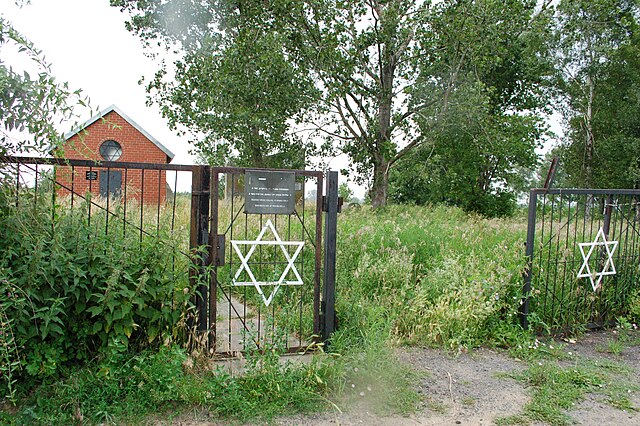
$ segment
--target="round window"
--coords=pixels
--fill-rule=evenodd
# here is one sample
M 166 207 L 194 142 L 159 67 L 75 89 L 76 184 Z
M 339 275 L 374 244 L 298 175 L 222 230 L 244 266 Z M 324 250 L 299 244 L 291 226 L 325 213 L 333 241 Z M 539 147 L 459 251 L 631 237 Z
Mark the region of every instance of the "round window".
M 121 145 L 117 142 L 113 140 L 108 140 L 103 142 L 99 150 L 100 154 L 104 160 L 109 161 L 116 161 L 121 157 L 122 153 L 122 149 Z

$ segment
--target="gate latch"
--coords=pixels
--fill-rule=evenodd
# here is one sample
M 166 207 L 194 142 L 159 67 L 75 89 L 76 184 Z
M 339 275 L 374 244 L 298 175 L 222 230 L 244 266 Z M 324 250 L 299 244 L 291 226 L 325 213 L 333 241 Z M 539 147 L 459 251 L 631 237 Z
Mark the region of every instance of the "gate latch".
M 211 243 L 216 245 L 216 254 L 213 260 L 213 266 L 223 266 L 225 263 L 225 234 L 219 234 L 214 237 L 214 241 Z
M 328 210 L 328 203 L 327 198 L 326 196 L 322 196 L 322 211 L 327 212 Z M 338 197 L 338 201 L 337 212 L 341 214 L 343 204 L 344 202 L 344 198 L 342 197 Z

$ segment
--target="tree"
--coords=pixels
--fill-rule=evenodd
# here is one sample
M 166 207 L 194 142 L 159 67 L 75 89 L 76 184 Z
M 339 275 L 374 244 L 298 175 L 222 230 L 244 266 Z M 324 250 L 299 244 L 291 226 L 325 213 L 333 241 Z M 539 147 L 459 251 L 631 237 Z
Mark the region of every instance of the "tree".
M 439 121 L 437 132 L 432 130 L 432 143 L 419 148 L 400 161 L 399 167 L 391 175 L 391 198 L 398 202 L 409 202 L 418 204 L 441 203 L 459 206 L 468 211 L 478 212 L 487 216 L 505 216 L 511 214 L 515 206 L 515 193 L 524 187 L 528 170 L 533 170 L 538 161 L 535 152 L 542 129 L 541 121 L 534 116 L 504 115 L 490 113 L 486 90 L 479 85 L 474 92 L 471 86 L 452 95 L 447 115 Z
M 350 188 L 346 182 L 342 182 L 339 186 L 338 191 L 340 197 L 342 197 L 343 201 L 346 203 L 351 203 L 355 201 L 354 193 L 352 189 Z
M 133 13 L 127 27 L 139 35 L 149 48 L 154 40 L 160 45 L 180 51 L 182 56 L 171 66 L 163 62 L 154 79 L 146 85 L 151 101 L 157 101 L 173 129 L 183 125 L 196 136 L 191 141 L 197 153 L 211 164 L 232 163 L 239 166 L 303 168 L 305 161 L 305 148 L 291 126 L 313 101 L 316 92 L 308 74 L 286 55 L 286 32 L 269 18 L 269 10 L 247 1 L 235 3 L 222 0 L 203 7 L 202 2 L 183 0 L 163 2 L 139 2 L 112 0 L 111 4 Z
M 300 105 L 300 111 L 309 111 L 314 104 L 314 121 L 306 114 L 304 122 L 326 137 L 327 145 L 336 146 L 349 155 L 356 178 L 370 180 L 370 197 L 375 207 L 387 202 L 389 173 L 399 160 L 417 147 L 430 141 L 422 133 L 417 119 L 436 121 L 447 111 L 448 96 L 423 96 L 416 88 L 421 80 L 423 85 L 431 81 L 422 68 L 433 70 L 435 61 L 443 74 L 432 75 L 434 79 L 445 83 L 445 95 L 455 90 L 459 82 L 459 66 L 469 70 L 470 58 L 465 50 L 448 49 L 444 53 L 439 50 L 446 26 L 434 30 L 434 23 L 450 10 L 460 13 L 461 28 L 466 38 L 465 49 L 473 42 L 482 45 L 485 61 L 497 37 L 501 36 L 503 21 L 528 25 L 534 14 L 535 2 L 525 0 L 504 2 L 457 0 L 448 0 L 431 5 L 428 1 L 398 0 L 379 1 L 375 0 L 269 0 L 261 2 L 220 0 L 206 5 L 194 0 L 169 0 L 163 3 L 128 0 L 112 0 L 112 4 L 132 13 L 128 26 L 148 43 L 158 40 L 174 43 L 178 40 L 181 52 L 197 52 L 205 40 L 219 40 L 206 55 L 213 58 L 241 39 L 249 52 L 260 52 L 265 39 L 274 50 L 266 50 L 270 56 L 284 58 L 296 81 L 312 82 L 315 90 L 308 104 Z M 473 20 L 477 2 L 484 7 L 482 27 L 466 28 L 464 18 Z M 207 105 L 222 112 L 232 121 L 239 120 L 232 104 Z M 487 41 L 473 33 L 472 29 L 494 27 L 493 38 Z M 222 95 L 217 88 L 200 83 L 196 89 L 213 90 L 213 98 Z M 238 58 L 242 66 L 251 66 L 252 54 Z M 243 38 L 242 33 L 251 29 L 257 31 L 252 38 Z M 250 80 L 241 80 L 243 90 L 249 89 Z M 273 92 L 278 99 L 287 90 Z M 232 143 L 236 149 L 244 149 L 242 144 Z M 290 118 L 303 118 L 290 111 Z M 257 111 L 253 104 L 249 110 Z M 280 41 L 272 44 L 271 38 Z
M 593 113 L 591 119 L 593 138 L 594 143 L 592 149 L 593 162 L 590 168 L 590 185 L 594 187 L 611 188 L 640 188 L 640 125 L 637 119 L 640 113 L 640 35 L 635 29 L 626 41 L 612 52 L 608 62 L 598 74 L 598 85 L 593 98 Z M 580 123 L 580 117 L 576 117 L 570 123 L 574 126 L 571 138 L 558 148 L 563 159 L 567 185 L 584 184 L 583 166 L 584 156 L 584 134 L 579 132 L 584 128 L 576 125 Z
M 563 144 L 561 151 L 568 178 L 571 184 L 591 187 L 603 184 L 610 185 L 598 178 L 606 164 L 612 167 L 609 172 L 615 169 L 611 160 L 619 155 L 621 146 L 612 145 L 614 139 L 621 143 L 623 139 L 607 137 L 614 128 L 603 122 L 598 126 L 599 117 L 613 119 L 611 105 L 627 109 L 627 104 L 617 102 L 612 98 L 622 95 L 626 88 L 617 85 L 611 78 L 618 68 L 629 70 L 629 64 L 622 62 L 612 63 L 617 55 L 620 60 L 620 50 L 632 43 L 638 11 L 637 0 L 562 0 L 558 6 L 557 29 L 558 47 L 556 51 L 556 59 L 560 73 L 558 85 L 564 101 L 563 113 L 568 124 L 568 138 Z
M 488 2 L 444 2 L 432 20 L 432 38 L 429 60 L 420 67 L 421 75 L 415 87 L 414 99 L 434 106 L 424 109 L 417 119 L 421 137 L 428 141 L 402 161 L 401 165 L 392 176 L 392 196 L 395 200 L 422 204 L 443 202 L 492 216 L 508 214 L 515 205 L 515 192 L 523 187 L 527 176 L 535 169 L 537 158 L 535 152 L 545 128 L 539 116 L 545 109 L 553 67 L 545 53 L 550 47 L 549 28 L 550 11 L 544 7 L 535 12 L 532 3 L 508 2 L 498 9 Z
M 86 99 L 82 97 L 80 91 L 69 91 L 67 83 L 59 84 L 52 75 L 49 64 L 45 61 L 42 54 L 28 39 L 13 28 L 10 22 L 0 16 L 0 47 L 17 49 L 22 55 L 22 59 L 28 59 L 35 70 L 34 77 L 28 71 L 18 72 L 0 56 L 0 155 L 30 152 L 44 152 L 62 142 L 62 134 L 56 129 L 56 125 L 68 122 L 76 117 L 73 111 L 74 105 L 87 106 Z M 18 139 L 15 135 L 15 131 L 27 133 L 24 139 Z

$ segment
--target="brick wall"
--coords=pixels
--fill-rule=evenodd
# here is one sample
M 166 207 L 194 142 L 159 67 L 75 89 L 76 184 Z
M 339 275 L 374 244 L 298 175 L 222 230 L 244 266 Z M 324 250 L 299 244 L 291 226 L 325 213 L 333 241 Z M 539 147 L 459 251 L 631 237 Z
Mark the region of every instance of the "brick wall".
M 101 144 L 108 140 L 114 140 L 122 146 L 122 156 L 116 161 L 127 162 L 137 162 L 163 164 L 167 163 L 167 155 L 139 131 L 116 112 L 112 111 L 107 114 L 70 138 L 58 153 L 60 157 L 69 159 L 102 160 L 99 151 Z M 141 200 L 145 203 L 151 204 L 163 203 L 166 198 L 166 171 L 162 170 L 118 169 L 112 169 L 108 171 L 122 171 L 122 184 L 121 195 L 126 196 L 128 200 Z M 81 194 L 89 192 L 96 196 L 100 194 L 100 170 L 108 170 L 104 168 L 68 167 L 58 166 L 56 170 L 56 180 L 61 186 L 58 192 L 60 196 L 70 195 L 72 191 Z M 93 171 L 97 172 L 97 180 L 87 180 L 86 172 Z

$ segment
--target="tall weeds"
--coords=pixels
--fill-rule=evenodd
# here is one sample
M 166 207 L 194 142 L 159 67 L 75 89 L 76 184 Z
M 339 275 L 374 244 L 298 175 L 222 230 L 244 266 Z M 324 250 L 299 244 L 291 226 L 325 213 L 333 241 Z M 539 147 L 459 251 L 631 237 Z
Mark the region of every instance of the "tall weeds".
M 107 215 L 99 210 L 88 216 L 89 203 L 85 203 L 77 208 L 69 209 L 51 205 L 49 198 L 31 199 L 26 195 L 17 206 L 5 198 L 0 203 L 0 312 L 2 334 L 2 375 L 0 383 L 4 393 L 15 395 L 14 383 L 17 378 L 28 388 L 31 384 L 58 377 L 70 368 L 107 354 L 115 344 L 123 344 L 135 351 L 179 339 L 190 293 L 186 273 L 188 260 L 171 243 L 173 236 L 160 230 L 163 239 L 138 233 L 121 226 L 106 227 Z
M 340 218 L 338 299 L 343 313 L 356 303 L 370 303 L 380 306 L 389 324 L 389 336 L 413 344 L 441 345 L 454 349 L 501 341 L 505 330 L 515 326 L 517 310 L 520 302 L 521 272 L 524 265 L 522 242 L 524 238 L 525 224 L 517 219 L 487 219 L 466 216 L 461 210 L 445 207 L 388 206 L 384 211 L 374 211 L 365 207 L 346 211 Z

